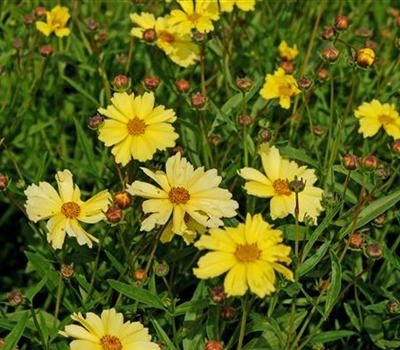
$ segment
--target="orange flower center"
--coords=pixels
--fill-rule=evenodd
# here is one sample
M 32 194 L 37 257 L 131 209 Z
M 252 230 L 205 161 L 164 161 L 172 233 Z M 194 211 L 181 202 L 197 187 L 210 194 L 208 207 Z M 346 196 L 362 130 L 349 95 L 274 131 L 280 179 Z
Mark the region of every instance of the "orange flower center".
M 257 244 L 255 243 L 251 243 L 253 244 L 238 245 L 235 252 L 236 257 L 242 262 L 253 262 L 259 259 L 261 251 L 259 250 Z
M 159 34 L 159 36 L 161 40 L 166 42 L 171 43 L 175 41 L 175 37 L 170 33 L 166 31 L 161 31 Z
M 108 335 L 104 335 L 100 340 L 100 343 L 102 347 L 103 350 L 122 350 L 123 347 L 121 342 L 119 338 L 106 334 Z
M 384 115 L 379 115 L 378 119 L 379 121 L 382 125 L 386 125 L 393 124 L 394 121 L 393 118 L 387 115 L 383 114 Z
M 139 117 L 136 117 L 128 121 L 127 128 L 130 135 L 136 136 L 144 134 L 147 126 L 143 120 L 138 118 Z
M 291 97 L 292 93 L 292 85 L 289 83 L 284 83 L 279 86 L 279 92 L 280 96 L 287 96 Z
M 73 219 L 78 217 L 81 211 L 81 209 L 79 205 L 77 203 L 73 202 L 67 202 L 63 204 L 61 208 L 61 212 L 64 216 L 68 218 Z
M 170 201 L 174 204 L 184 204 L 190 199 L 190 195 L 189 191 L 182 187 L 172 187 L 169 193 L 169 197 Z
M 193 14 L 188 15 L 188 18 L 191 22 L 196 23 L 202 16 L 200 14 L 196 13 L 191 13 Z
M 286 180 L 278 179 L 279 180 L 275 180 L 273 184 L 274 189 L 277 195 L 284 195 L 288 196 L 292 193 L 290 189 L 289 188 L 288 183 Z

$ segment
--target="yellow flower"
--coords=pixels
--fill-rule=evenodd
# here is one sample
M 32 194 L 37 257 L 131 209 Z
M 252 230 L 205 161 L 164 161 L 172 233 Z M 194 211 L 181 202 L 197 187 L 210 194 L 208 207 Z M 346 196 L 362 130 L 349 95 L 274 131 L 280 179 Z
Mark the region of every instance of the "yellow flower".
M 203 235 L 194 245 L 200 250 L 205 249 L 212 250 L 199 259 L 197 268 L 192 269 L 196 278 L 205 279 L 216 277 L 228 272 L 224 281 L 224 289 L 228 296 L 243 296 L 248 289 L 259 297 L 263 298 L 275 291 L 275 271 L 282 273 L 287 279 L 293 281 L 293 272 L 281 264 L 281 262 L 288 264 L 292 262 L 288 256 L 291 248 L 282 243 L 282 232 L 273 228 L 270 224 L 263 220 L 261 214 L 251 215 L 247 214 L 245 224 L 241 223 L 235 228 L 230 227 L 210 229 L 208 234 Z
M 172 61 L 180 66 L 185 68 L 199 60 L 199 46 L 192 42 L 190 34 L 181 34 L 177 26 L 170 26 L 163 16 L 155 19 L 154 15 L 149 13 L 143 13 L 139 15 L 135 13 L 130 16 L 132 22 L 139 26 L 132 28 L 131 35 L 143 39 L 143 33 L 147 30 L 155 29 L 156 37 L 156 45 L 167 54 Z
M 366 68 L 370 67 L 374 64 L 376 57 L 375 52 L 370 48 L 362 48 L 357 51 L 356 56 L 356 61 L 359 66 Z
M 49 36 L 50 34 L 54 32 L 56 36 L 61 37 L 67 36 L 71 33 L 69 28 L 65 28 L 70 17 L 69 11 L 67 7 L 64 7 L 57 5 L 49 12 L 48 10 L 46 13 L 46 19 L 47 23 L 42 21 L 36 22 L 36 27 L 38 31 L 42 32 L 45 36 Z
M 400 118 L 399 114 L 395 109 L 394 105 L 389 103 L 381 104 L 378 100 L 374 99 L 370 103 L 364 102 L 355 112 L 355 116 L 359 119 L 360 125 L 358 132 L 363 134 L 363 138 L 374 136 L 378 132 L 381 127 L 383 127 L 387 134 L 395 139 L 395 140 L 400 139 Z
M 166 161 L 166 172 L 160 171 L 153 172 L 145 168 L 141 168 L 145 174 L 154 180 L 161 188 L 145 182 L 137 181 L 128 186 L 128 193 L 149 199 L 143 203 L 143 210 L 145 214 L 152 213 L 143 220 L 141 230 L 148 231 L 152 230 L 156 224 L 165 225 L 172 216 L 172 233 L 180 235 L 189 243 L 197 236 L 195 231 L 201 231 L 193 226 L 189 226 L 190 218 L 204 227 L 214 227 L 223 226 L 222 217 L 231 217 L 236 216 L 237 202 L 231 199 L 232 195 L 229 191 L 218 187 L 222 179 L 217 173 L 216 168 L 205 171 L 203 166 L 195 170 L 192 166 L 179 152 Z M 164 242 L 172 239 L 171 234 L 167 233 L 163 238 Z
M 71 315 L 71 319 L 83 325 L 67 325 L 64 331 L 59 332 L 62 336 L 76 338 L 70 344 L 70 349 L 77 350 L 161 350 L 157 343 L 151 342 L 151 337 L 148 333 L 148 329 L 143 327 L 140 322 L 124 322 L 123 315 L 112 308 L 112 309 L 102 311 L 101 317 L 92 312 L 88 312 L 85 319 L 80 312 L 76 314 Z
M 181 0 L 177 0 L 182 10 L 172 10 L 168 19 L 170 25 L 178 25 L 178 30 L 184 34 L 190 34 L 193 28 L 194 29 L 201 33 L 207 33 L 213 30 L 214 28 L 212 21 L 215 21 L 219 19 L 219 15 L 218 2 L 215 0 L 199 0 L 193 1 Z
M 174 147 L 178 135 L 171 124 L 176 120 L 175 112 L 171 109 L 166 110 L 164 106 L 160 106 L 154 107 L 155 101 L 153 92 L 146 93 L 142 96 L 137 96 L 124 92 L 122 93 L 115 93 L 111 99 L 112 105 L 107 106 L 107 109 L 101 108 L 97 109 L 99 113 L 108 117 L 99 129 L 99 139 L 108 147 L 112 147 L 112 153 L 115 157 L 115 161 L 125 166 L 131 159 L 136 159 L 142 162 L 151 159 L 157 150 L 164 150 L 169 147 Z
M 265 175 L 258 170 L 248 167 L 239 170 L 238 174 L 247 181 L 244 187 L 248 194 L 262 198 L 271 198 L 270 207 L 270 212 L 272 220 L 279 218 L 283 218 L 290 214 L 294 216 L 295 212 L 296 200 L 295 193 L 290 190 L 288 184 L 296 177 L 305 184 L 304 190 L 298 193 L 299 209 L 299 221 L 303 222 L 306 216 L 311 219 L 315 225 L 317 222 L 317 218 L 323 210 L 321 203 L 323 190 L 313 186 L 317 179 L 313 170 L 309 169 L 305 166 L 298 166 L 296 162 L 285 159 L 281 157 L 278 149 L 274 147 L 269 147 L 264 143 L 260 148 L 260 153 Z
M 219 1 L 220 9 L 223 12 L 232 12 L 235 4 L 240 10 L 247 12 L 248 11 L 252 11 L 255 9 L 255 5 L 256 1 L 254 0 L 222 0 L 224 1 Z
M 287 61 L 292 61 L 298 56 L 299 52 L 296 43 L 293 47 L 289 47 L 285 41 L 282 41 L 279 46 L 278 49 L 279 55 L 282 60 Z
M 278 98 L 280 99 L 279 103 L 282 108 L 289 109 L 291 102 L 291 98 L 299 94 L 300 92 L 296 85 L 296 81 L 292 75 L 287 75 L 282 68 L 278 68 L 273 75 L 267 74 L 263 88 L 260 91 L 260 95 L 265 99 L 271 99 Z
M 54 249 L 61 249 L 65 239 L 65 235 L 75 237 L 80 245 L 87 244 L 91 249 L 92 245 L 92 241 L 98 242 L 98 239 L 87 232 L 80 226 L 80 222 L 93 224 L 105 219 L 104 213 L 107 209 L 111 197 L 107 190 L 102 191 L 97 194 L 85 202 L 81 201 L 81 193 L 79 187 L 73 183 L 72 174 L 69 170 L 65 170 L 57 172 L 56 179 L 58 187 L 58 193 L 48 182 L 40 182 L 38 186 L 34 184 L 30 185 L 24 192 L 27 197 L 27 201 L 25 205 L 29 219 L 36 223 L 40 220 L 44 220 L 49 219 L 47 226 L 48 231 L 47 238 L 48 242 L 51 243 Z

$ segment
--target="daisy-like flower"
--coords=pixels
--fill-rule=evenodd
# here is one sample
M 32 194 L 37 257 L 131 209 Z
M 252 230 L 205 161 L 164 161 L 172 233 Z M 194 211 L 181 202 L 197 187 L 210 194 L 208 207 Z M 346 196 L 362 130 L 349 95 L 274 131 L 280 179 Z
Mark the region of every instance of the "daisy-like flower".
M 210 229 L 208 234 L 203 235 L 194 245 L 200 250 L 205 249 L 212 250 L 199 259 L 197 268 L 192 269 L 196 278 L 205 279 L 216 277 L 228 272 L 224 281 L 224 289 L 228 296 L 243 296 L 248 289 L 259 297 L 263 298 L 275 291 L 275 271 L 282 273 L 287 279 L 293 281 L 293 272 L 280 263 L 291 263 L 289 256 L 290 248 L 282 243 L 282 231 L 274 229 L 270 224 L 263 220 L 261 214 L 251 215 L 247 214 L 245 224 L 241 223 L 235 228 L 230 227 Z
M 99 108 L 97 112 L 111 119 L 106 119 L 99 129 L 99 139 L 108 147 L 113 147 L 111 152 L 115 157 L 115 161 L 125 166 L 131 159 L 136 159 L 142 162 L 151 159 L 157 150 L 164 150 L 169 147 L 174 147 L 178 135 L 171 124 L 176 120 L 175 112 L 171 109 L 167 109 L 163 106 L 154 107 L 155 103 L 154 93 L 146 93 L 142 96 L 137 96 L 124 92 L 122 93 L 115 93 L 111 99 L 112 105 L 107 106 L 107 109 Z
M 278 49 L 279 56 L 282 60 L 287 61 L 292 61 L 298 56 L 299 52 L 296 43 L 293 47 L 289 47 L 285 41 L 282 41 L 279 46 Z
M 359 119 L 360 127 L 358 132 L 363 134 L 363 138 L 374 136 L 379 130 L 382 127 L 388 135 L 394 138 L 395 140 L 400 139 L 400 118 L 399 114 L 395 109 L 394 104 L 384 103 L 386 104 L 381 104 L 378 100 L 374 99 L 370 103 L 364 102 L 355 112 L 355 116 Z
M 180 66 L 185 68 L 199 60 L 199 46 L 192 42 L 190 34 L 183 34 L 179 31 L 177 26 L 170 26 L 166 20 L 162 17 L 155 18 L 153 14 L 147 13 L 143 13 L 140 15 L 135 13 L 130 16 L 132 22 L 138 26 L 131 29 L 131 35 L 142 39 L 146 30 L 154 30 L 156 35 L 155 44 L 156 42 L 157 47 L 164 51 L 172 61 Z
M 179 152 L 166 161 L 166 172 L 160 171 L 153 172 L 146 168 L 142 168 L 145 174 L 154 180 L 160 187 L 145 182 L 137 181 L 128 186 L 128 192 L 134 195 L 149 199 L 143 203 L 143 210 L 145 214 L 150 214 L 142 221 L 141 230 L 148 231 L 152 230 L 156 224 L 163 225 L 172 217 L 172 233 L 183 236 L 187 243 L 191 242 L 197 234 L 193 230 L 200 231 L 194 226 L 190 227 L 189 223 L 191 219 L 204 227 L 216 227 L 223 226 L 222 217 L 234 217 L 239 204 L 231 199 L 232 195 L 229 191 L 218 187 L 222 179 L 217 173 L 216 168 L 204 171 L 204 167 L 195 169 Z M 165 242 L 173 238 L 169 232 L 163 239 Z
M 282 108 L 289 109 L 291 102 L 291 98 L 297 96 L 301 91 L 297 87 L 295 78 L 289 74 L 285 74 L 284 68 L 279 67 L 274 73 L 273 75 L 267 74 L 263 87 L 260 91 L 260 95 L 265 99 L 269 99 L 280 98 L 279 103 Z
M 311 219 L 315 225 L 317 222 L 317 218 L 323 210 L 321 202 L 323 190 L 313 186 L 317 179 L 313 170 L 309 169 L 305 166 L 298 166 L 296 162 L 282 158 L 277 148 L 262 144 L 260 148 L 260 154 L 265 174 L 255 169 L 248 167 L 243 168 L 237 173 L 247 181 L 244 187 L 248 194 L 262 198 L 271 198 L 270 205 L 270 213 L 272 220 L 279 218 L 283 218 L 290 214 L 295 216 L 296 195 L 289 187 L 289 183 L 297 178 L 302 180 L 305 185 L 303 191 L 298 193 L 299 211 L 299 221 L 302 222 L 307 217 Z
M 50 11 L 46 11 L 46 22 L 40 21 L 36 21 L 36 26 L 37 30 L 47 36 L 54 32 L 56 36 L 61 37 L 68 36 L 70 33 L 70 29 L 66 27 L 68 21 L 70 17 L 69 11 L 67 7 L 57 5 Z
M 92 245 L 92 241 L 98 242 L 97 238 L 87 232 L 81 227 L 80 222 L 94 224 L 106 218 L 104 214 L 112 197 L 107 190 L 102 191 L 95 195 L 85 202 L 81 200 L 81 193 L 79 187 L 73 183 L 73 174 L 68 170 L 58 171 L 55 177 L 57 182 L 58 192 L 48 182 L 39 182 L 39 185 L 31 184 L 24 192 L 27 197 L 27 201 L 25 205 L 29 219 L 36 223 L 41 220 L 49 219 L 46 226 L 48 230 L 47 239 L 54 249 L 62 249 L 66 234 L 71 237 L 75 237 L 80 245 L 88 245 L 91 249 Z
M 80 313 L 76 313 L 71 316 L 72 319 L 82 325 L 67 325 L 64 331 L 59 332 L 62 336 L 76 338 L 70 344 L 70 349 L 75 350 L 160 350 L 160 346 L 151 341 L 151 337 L 148 333 L 148 329 L 143 326 L 140 322 L 124 322 L 122 313 L 117 313 L 115 309 L 103 310 L 100 317 L 94 313 L 90 312 L 86 313 L 86 318 Z
M 222 0 L 224 1 L 219 1 L 220 10 L 223 12 L 232 12 L 234 7 L 234 5 L 236 5 L 238 9 L 239 9 L 246 12 L 248 11 L 252 11 L 255 9 L 255 5 L 256 1 L 254 0 Z
M 194 29 L 201 33 L 208 33 L 214 29 L 213 22 L 219 19 L 219 13 L 218 2 L 215 0 L 197 0 L 193 1 L 181 0 L 176 0 L 181 7 L 181 10 L 172 10 L 168 18 L 170 25 L 178 25 L 178 30 L 183 33 L 188 34 Z

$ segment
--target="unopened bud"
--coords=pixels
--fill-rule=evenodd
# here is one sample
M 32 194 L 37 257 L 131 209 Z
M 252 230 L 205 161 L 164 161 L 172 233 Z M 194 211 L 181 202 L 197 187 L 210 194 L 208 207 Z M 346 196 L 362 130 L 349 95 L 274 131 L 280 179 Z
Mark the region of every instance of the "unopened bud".
M 335 18 L 334 24 L 336 29 L 339 30 L 344 30 L 348 29 L 350 22 L 348 17 L 346 16 L 339 16 Z
M 107 219 L 110 223 L 118 223 L 122 218 L 122 214 L 123 216 L 122 210 L 117 206 L 112 206 L 110 207 L 109 207 L 105 214 Z
M 358 157 L 355 155 L 351 154 L 347 154 L 343 157 L 342 162 L 343 166 L 348 170 L 354 170 L 357 168 L 358 164 Z
M 158 77 L 146 77 L 143 82 L 144 82 L 144 84 L 147 89 L 152 91 L 157 89 L 160 84 L 160 81 Z
M 192 39 L 199 44 L 203 43 L 206 39 L 207 38 L 206 34 L 198 32 L 197 32 L 193 34 Z
M 210 135 L 209 138 L 209 142 L 214 146 L 218 146 L 222 141 L 222 139 L 220 135 L 217 135 L 213 134 L 215 135 Z
M 179 152 L 182 156 L 185 155 L 185 150 L 182 146 L 178 145 L 176 145 L 172 150 L 172 155 L 174 155 L 178 153 Z
M 44 57 L 48 57 L 52 56 L 54 52 L 51 44 L 46 44 L 48 45 L 42 45 L 39 49 L 40 55 Z
M 350 234 L 349 239 L 349 246 L 352 248 L 357 249 L 361 248 L 361 247 L 363 243 L 363 238 L 361 234 L 357 232 L 353 232 L 355 233 Z
M 294 180 L 290 181 L 288 185 L 290 190 L 293 192 L 298 193 L 302 192 L 304 189 L 306 184 L 305 183 L 303 180 L 304 179 L 298 179 L 298 178 L 295 174 L 295 176 Z
M 195 93 L 191 98 L 191 103 L 194 108 L 202 108 L 206 104 L 206 100 L 205 96 L 200 93 Z
M 12 46 L 16 49 L 18 49 L 22 48 L 23 44 L 23 43 L 21 39 L 14 39 L 12 42 Z
M 136 269 L 133 274 L 133 279 L 136 281 L 142 281 L 146 278 L 145 271 L 143 269 L 139 268 L 140 269 Z
M 317 71 L 317 75 L 318 79 L 323 80 L 323 81 L 328 79 L 329 78 L 329 74 L 328 70 L 324 69 L 325 68 L 321 68 Z
M 160 264 L 156 264 L 154 271 L 154 273 L 158 276 L 163 277 L 167 275 L 169 271 L 169 265 L 166 263 L 164 262 Z
M 330 283 L 329 280 L 320 280 L 318 284 L 318 289 L 321 291 L 326 290 L 330 287 Z
M 95 36 L 95 40 L 102 43 L 103 42 L 107 41 L 108 37 L 108 35 L 106 31 L 102 31 L 100 32 Z
M 157 34 L 155 30 L 156 29 L 151 28 L 147 28 L 149 29 L 144 30 L 143 35 L 143 40 L 148 43 L 151 43 L 157 40 Z
M 290 61 L 282 61 L 280 65 L 280 67 L 284 70 L 285 74 L 290 75 L 294 72 L 294 64 Z
M 214 340 L 211 340 L 207 342 L 204 347 L 204 350 L 223 350 L 223 346 L 222 343 L 219 342 Z
M 178 79 L 175 84 L 178 91 L 180 92 L 184 92 L 184 93 L 189 91 L 190 89 L 190 84 L 188 80 L 184 79 Z
M 325 49 L 324 49 L 321 55 L 322 59 L 323 59 L 327 62 L 332 63 L 336 62 L 340 56 L 340 52 L 337 48 L 333 47 L 329 47 Z
M 45 17 L 47 12 L 46 8 L 42 6 L 39 6 L 35 8 L 34 13 L 36 17 Z
M 267 129 L 262 129 L 259 133 L 259 135 L 262 141 L 265 142 L 269 142 L 272 138 L 272 134 L 271 130 Z
M 227 305 L 223 305 L 220 312 L 221 318 L 223 318 L 225 320 L 233 320 L 236 316 L 237 312 L 235 308 L 231 306 Z
M 98 24 L 94 19 L 90 18 L 88 20 L 87 18 L 86 24 L 87 28 L 92 31 L 94 31 L 98 28 Z
M 241 91 L 245 91 L 249 90 L 252 86 L 253 84 L 252 80 L 246 77 L 242 78 L 240 78 L 236 80 L 236 84 L 237 88 L 241 90 Z
M 364 169 L 368 171 L 372 171 L 377 169 L 379 165 L 379 161 L 375 156 L 371 155 L 369 155 L 361 158 L 360 163 L 363 168 Z
M 335 28 L 331 27 L 326 27 L 321 34 L 322 39 L 328 41 L 329 41 L 333 40 L 336 36 L 336 32 Z
M 33 16 L 32 15 L 28 15 L 23 18 L 23 23 L 26 25 L 31 25 L 34 21 L 35 20 Z
M 319 137 L 323 136 L 325 132 L 324 128 L 320 125 L 317 125 L 313 127 L 313 131 L 314 135 Z
M 393 153 L 397 155 L 400 154 L 400 140 L 398 140 L 394 141 L 391 145 L 391 149 Z
M 306 90 L 306 91 L 310 89 L 313 84 L 313 81 L 310 79 L 306 77 L 303 77 L 297 81 L 298 88 L 301 89 Z
M 396 314 L 400 313 L 400 305 L 398 301 L 394 299 L 390 299 L 386 304 L 386 309 L 387 313 L 392 314 Z
M 118 75 L 113 79 L 113 83 L 112 83 L 114 90 L 118 91 L 119 92 L 124 92 L 129 89 L 131 85 L 131 81 L 130 80 L 127 76 L 123 75 Z
M 23 301 L 23 296 L 21 292 L 19 291 L 13 291 L 9 293 L 8 293 L 7 297 L 10 304 L 10 305 L 15 307 L 21 305 Z
M 130 193 L 126 191 L 119 191 L 114 194 L 114 202 L 120 209 L 124 209 L 130 206 L 132 202 L 132 197 Z
M 356 29 L 354 32 L 355 35 L 367 38 L 371 36 L 372 34 L 372 30 L 365 28 L 358 28 L 360 29 Z
M 97 130 L 103 123 L 104 122 L 104 118 L 101 115 L 97 114 L 96 115 L 90 118 L 89 119 L 88 123 L 88 127 L 93 130 Z
M 0 174 L 0 191 L 4 191 L 7 188 L 9 181 L 7 176 L 3 174 Z
M 374 243 L 372 244 L 368 244 L 365 249 L 366 255 L 371 258 L 374 259 L 380 259 L 383 255 L 383 247 L 379 244 Z
M 218 304 L 219 303 L 223 302 L 226 298 L 227 295 L 226 294 L 223 287 L 215 286 L 210 292 L 210 298 L 213 302 Z
M 386 214 L 382 214 L 378 216 L 373 220 L 373 223 L 378 226 L 381 226 L 385 223 L 386 219 Z
M 0 338 L 0 349 L 3 348 L 4 344 L 5 344 L 5 340 L 4 338 Z M 15 350 L 19 350 L 19 348 L 20 347 L 16 346 L 12 349 Z
M 355 59 L 356 59 L 357 64 L 361 67 L 366 68 L 370 67 L 374 64 L 376 57 L 375 52 L 370 48 L 362 48 L 357 51 Z
M 249 126 L 250 125 L 253 123 L 253 118 L 251 116 L 245 115 L 239 115 L 238 118 L 238 123 L 241 125 Z
M 379 167 L 381 168 L 376 169 L 375 171 L 375 175 L 379 178 L 383 180 L 388 178 L 389 174 L 389 171 L 385 168 Z
M 326 349 L 323 343 L 318 343 L 314 345 L 313 344 L 312 350 L 324 350 Z
M 69 265 L 62 265 L 60 271 L 63 278 L 69 279 L 73 277 L 75 273 L 73 266 Z

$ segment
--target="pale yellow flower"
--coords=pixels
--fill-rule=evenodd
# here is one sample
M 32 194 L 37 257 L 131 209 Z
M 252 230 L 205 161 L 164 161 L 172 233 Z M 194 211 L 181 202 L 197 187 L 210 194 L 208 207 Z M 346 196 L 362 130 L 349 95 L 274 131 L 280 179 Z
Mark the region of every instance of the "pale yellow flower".
M 36 26 L 37 30 L 47 36 L 54 32 L 56 36 L 61 37 L 68 36 L 70 33 L 70 29 L 66 27 L 68 21 L 70 17 L 69 11 L 67 7 L 64 7 L 57 5 L 50 11 L 46 11 L 46 22 L 40 21 L 36 21 Z
M 107 109 L 99 108 L 98 112 L 103 115 L 108 117 L 99 129 L 99 139 L 108 147 L 112 147 L 112 153 L 115 157 L 115 161 L 125 166 L 131 159 L 136 159 L 142 162 L 151 159 L 157 150 L 164 150 L 170 147 L 174 147 L 178 135 L 171 124 L 176 120 L 175 112 L 171 109 L 166 109 L 162 105 L 155 107 L 155 98 L 152 92 L 146 93 L 142 96 L 137 96 L 124 92 L 122 93 L 115 93 L 111 99 L 112 105 L 107 106 Z
M 80 222 L 93 224 L 105 219 L 104 212 L 107 210 L 111 197 L 108 191 L 106 190 L 100 192 L 85 202 L 81 200 L 81 193 L 79 187 L 73 183 L 72 174 L 69 170 L 58 171 L 56 177 L 58 192 L 47 182 L 39 182 L 39 185 L 31 184 L 24 192 L 27 197 L 27 201 L 25 205 L 29 219 L 36 223 L 41 220 L 48 220 L 47 225 L 48 232 L 47 237 L 48 242 L 51 243 L 54 249 L 62 249 L 66 234 L 71 237 L 75 237 L 80 245 L 88 245 L 91 249 L 92 245 L 92 241 L 98 242 L 97 238 L 87 232 L 81 227 Z
M 141 168 L 145 174 L 155 181 L 160 187 L 145 182 L 137 181 L 128 186 L 128 192 L 134 195 L 149 199 L 143 203 L 143 210 L 146 216 L 141 225 L 141 230 L 150 231 L 157 225 L 165 225 L 172 216 L 172 233 L 180 235 L 189 243 L 197 236 L 195 231 L 202 233 L 194 226 L 190 227 L 189 223 L 191 218 L 203 227 L 216 227 L 223 226 L 222 217 L 234 217 L 239 204 L 231 199 L 232 195 L 228 190 L 219 188 L 222 178 L 218 176 L 216 168 L 205 171 L 203 167 L 195 169 L 179 152 L 166 161 L 166 172 L 160 171 L 153 172 L 145 168 Z M 172 240 L 171 233 L 166 233 L 164 241 Z
M 123 315 L 112 308 L 108 310 L 103 310 L 100 317 L 94 313 L 90 312 L 86 313 L 86 319 L 80 312 L 71 315 L 71 319 L 82 325 L 67 325 L 64 331 L 59 332 L 62 336 L 76 338 L 70 344 L 70 350 L 160 350 L 160 346 L 151 341 L 151 337 L 148 333 L 148 329 L 143 326 L 140 322 L 124 322 Z
M 199 0 L 193 1 L 181 0 L 177 0 L 177 3 L 181 6 L 181 10 L 172 10 L 167 19 L 171 25 L 178 25 L 179 31 L 185 34 L 190 34 L 193 28 L 201 33 L 208 33 L 214 29 L 213 22 L 219 19 L 219 13 L 218 2 L 215 0 Z
M 265 174 L 255 169 L 248 167 L 243 168 L 237 173 L 246 180 L 244 188 L 248 194 L 262 198 L 271 198 L 270 205 L 270 212 L 272 220 L 279 218 L 283 218 L 290 214 L 295 216 L 296 198 L 295 193 L 289 189 L 289 183 L 297 178 L 305 184 L 304 190 L 298 193 L 299 209 L 299 221 L 302 222 L 307 216 L 315 225 L 317 222 L 317 218 L 323 210 L 321 203 L 323 190 L 312 185 L 317 181 L 314 170 L 309 169 L 305 166 L 298 166 L 296 162 L 282 158 L 277 148 L 268 146 L 264 143 L 260 148 L 260 155 Z
M 220 10 L 223 12 L 232 12 L 235 4 L 240 10 L 247 12 L 248 11 L 252 11 L 255 9 L 255 5 L 256 1 L 254 0 L 221 0 L 220 2 L 219 0 Z
M 154 29 L 156 34 L 156 42 L 157 47 L 164 51 L 172 61 L 180 66 L 185 68 L 199 60 L 199 46 L 193 42 L 192 42 L 190 34 L 182 34 L 177 26 L 173 26 L 169 25 L 165 18 L 161 17 L 155 18 L 153 14 L 147 13 L 138 14 L 136 13 L 130 15 L 132 22 L 138 26 L 131 29 L 131 35 L 139 38 L 143 38 L 143 33 L 147 30 Z
M 278 48 L 278 52 L 281 59 L 285 61 L 293 61 L 298 56 L 299 52 L 296 43 L 293 47 L 289 47 L 285 41 L 282 41 L 279 46 Z
M 292 75 L 285 74 L 285 72 L 282 68 L 278 68 L 273 75 L 267 74 L 263 87 L 260 91 L 260 95 L 265 99 L 270 99 L 279 98 L 279 103 L 282 108 L 289 109 L 291 104 L 291 98 L 297 96 L 301 91 L 297 87 L 296 81 Z
M 382 127 L 388 135 L 394 138 L 395 140 L 400 139 L 400 118 L 399 114 L 395 109 L 395 105 L 387 103 L 381 104 L 378 100 L 374 99 L 370 103 L 364 102 L 355 112 L 355 116 L 359 119 L 360 127 L 358 132 L 363 134 L 363 138 L 374 136 L 379 130 Z
M 263 220 L 261 214 L 251 215 L 247 214 L 245 224 L 241 223 L 235 228 L 230 227 L 210 229 L 208 234 L 203 235 L 194 245 L 199 249 L 212 250 L 199 259 L 197 268 L 193 269 L 194 275 L 201 279 L 207 279 L 222 275 L 227 272 L 224 282 L 224 289 L 228 296 L 243 296 L 248 289 L 259 297 L 263 298 L 275 291 L 275 271 L 282 273 L 287 279 L 293 281 L 293 272 L 280 263 L 290 264 L 291 260 L 288 256 L 291 249 L 282 243 L 282 231 L 274 229 L 270 224 Z

